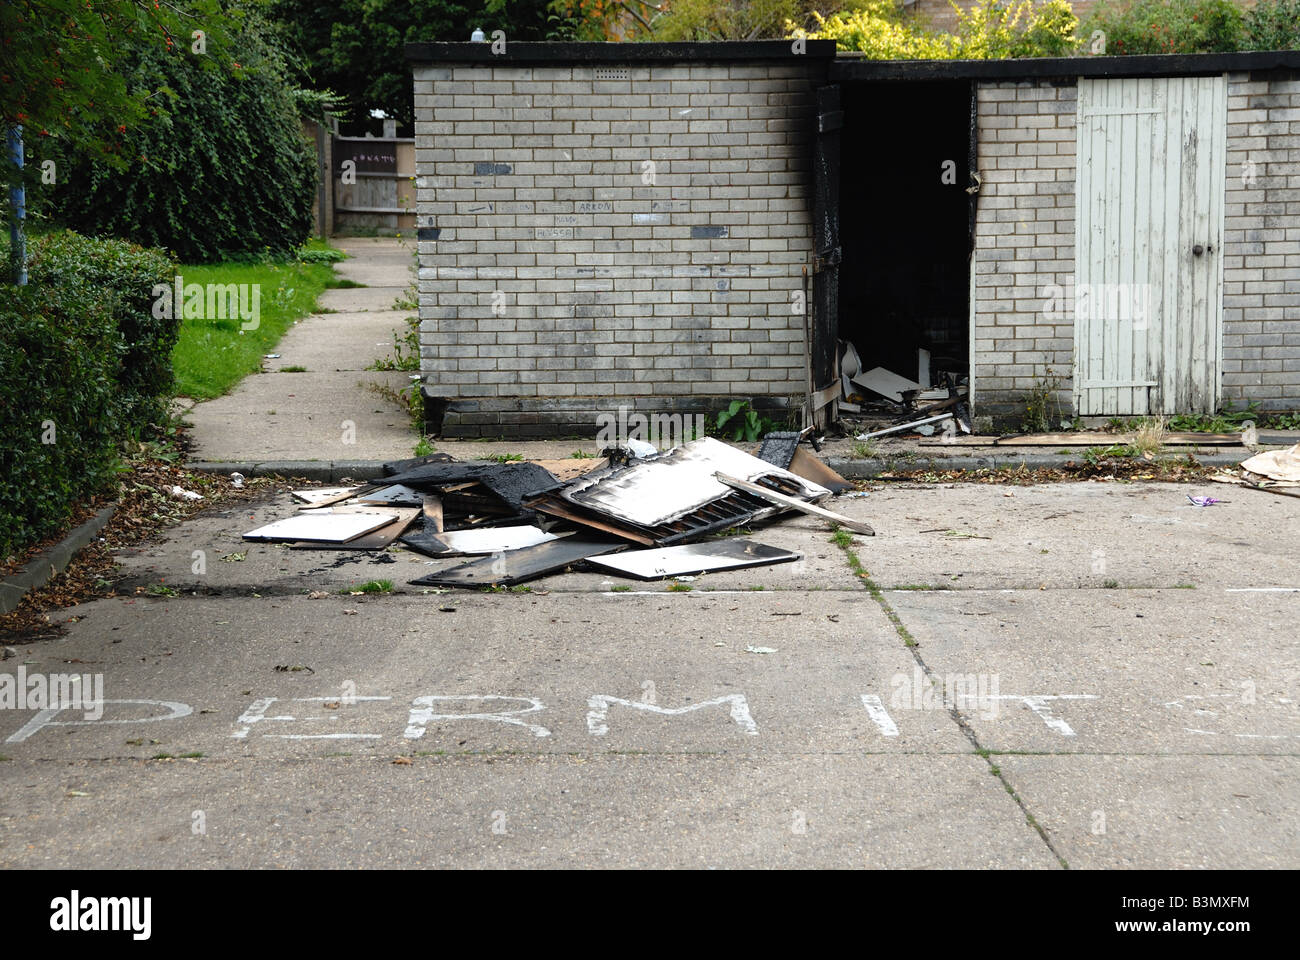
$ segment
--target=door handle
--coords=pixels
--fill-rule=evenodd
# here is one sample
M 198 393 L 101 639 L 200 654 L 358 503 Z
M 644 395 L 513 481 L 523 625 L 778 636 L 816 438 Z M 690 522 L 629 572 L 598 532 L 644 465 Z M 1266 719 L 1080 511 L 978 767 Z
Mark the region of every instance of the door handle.
M 1195 244 L 1192 249 L 1193 254 L 1198 257 L 1202 255 L 1204 251 L 1204 247 L 1200 244 Z

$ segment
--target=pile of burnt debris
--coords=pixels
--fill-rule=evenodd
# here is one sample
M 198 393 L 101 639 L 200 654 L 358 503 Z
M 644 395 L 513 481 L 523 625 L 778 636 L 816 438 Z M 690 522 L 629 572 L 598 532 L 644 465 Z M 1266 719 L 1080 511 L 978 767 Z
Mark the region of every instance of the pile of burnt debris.
M 353 488 L 320 488 L 293 492 L 301 504 L 298 513 L 245 533 L 246 540 L 289 543 L 293 549 L 383 550 L 395 543 L 436 559 L 457 558 L 453 564 L 411 582 L 415 585 L 445 587 L 509 586 L 577 565 L 644 579 L 657 579 L 799 560 L 801 554 L 726 534 L 797 510 L 868 536 L 875 532 L 869 526 L 816 505 L 854 487 L 801 446 L 799 433 L 776 433 L 765 437 L 757 457 L 709 437 L 661 452 L 641 443 L 605 450 L 599 459 L 508 462 L 458 462 L 443 453 L 384 465 L 384 479 Z
M 857 440 L 865 440 L 903 433 L 917 433 L 926 437 L 937 433 L 947 436 L 972 433 L 971 416 L 968 401 L 968 376 L 953 370 L 932 370 L 929 351 L 918 349 L 917 380 L 912 380 L 880 366 L 864 371 L 856 350 L 851 343 L 840 342 L 839 412 L 845 417 L 872 421 L 878 428 L 855 435 Z

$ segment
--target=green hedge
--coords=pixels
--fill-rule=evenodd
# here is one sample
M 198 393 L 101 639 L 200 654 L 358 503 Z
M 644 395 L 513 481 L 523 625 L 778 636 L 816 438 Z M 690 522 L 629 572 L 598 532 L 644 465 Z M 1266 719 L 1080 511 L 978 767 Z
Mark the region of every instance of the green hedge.
M 117 293 L 114 310 L 115 325 L 126 346 L 117 375 L 121 413 L 129 433 L 137 435 L 151 424 L 160 425 L 165 421 L 174 383 L 170 356 L 179 334 L 180 319 L 161 319 L 153 317 L 154 285 L 161 284 L 171 286 L 178 268 L 164 252 L 117 240 L 86 238 L 66 230 L 38 238 L 29 246 L 29 283 L 71 289 L 100 289 Z
M 123 345 L 115 324 L 116 297 L 99 290 L 7 286 L 0 288 L 0 395 L 13 399 L 6 417 L 0 418 L 0 556 L 8 556 L 14 549 L 57 532 L 67 521 L 78 501 L 104 491 L 111 480 L 116 462 L 118 411 L 116 381 Z
M 153 284 L 168 282 L 176 270 L 166 255 L 119 241 L 90 240 L 73 234 L 57 234 L 33 240 L 28 286 L 0 285 L 0 396 L 5 397 L 6 415 L 0 419 L 0 559 L 61 530 L 79 502 L 109 490 L 118 467 L 118 451 L 123 440 L 139 437 L 163 419 L 171 385 L 170 357 L 180 321 L 153 319 Z

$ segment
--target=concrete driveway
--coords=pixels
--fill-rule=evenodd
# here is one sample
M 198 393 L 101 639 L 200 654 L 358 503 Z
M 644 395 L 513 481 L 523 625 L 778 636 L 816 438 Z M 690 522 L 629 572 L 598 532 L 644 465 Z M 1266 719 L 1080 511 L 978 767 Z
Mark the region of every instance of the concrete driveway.
M 1294 628 L 1300 608 L 1300 501 L 1240 489 L 1211 509 L 1190 505 L 1187 485 L 1077 483 L 1031 487 L 886 485 L 836 506 L 878 529 L 852 547 L 880 591 L 873 595 L 820 524 L 802 516 L 755 530 L 755 540 L 801 550 L 802 562 L 699 577 L 688 590 L 577 572 L 534 582 L 532 591 L 426 593 L 406 582 L 434 568 L 421 556 L 302 552 L 239 540 L 242 531 L 293 510 L 286 497 L 200 517 L 121 560 L 134 585 L 165 585 L 180 595 L 102 600 L 78 609 L 64 639 L 25 646 L 0 671 L 103 676 L 104 712 L 0 710 L 0 867 L 383 866 L 1262 868 L 1300 866 L 1300 659 Z M 375 578 L 395 581 L 394 596 L 353 596 L 339 591 Z

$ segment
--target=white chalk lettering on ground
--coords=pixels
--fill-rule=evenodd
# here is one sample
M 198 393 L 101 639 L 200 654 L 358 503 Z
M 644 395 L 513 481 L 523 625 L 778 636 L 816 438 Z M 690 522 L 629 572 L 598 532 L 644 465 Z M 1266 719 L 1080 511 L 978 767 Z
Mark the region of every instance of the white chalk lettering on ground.
M 375 731 L 373 724 L 392 722 L 394 718 L 368 714 L 361 716 L 352 708 L 394 702 L 394 696 L 348 696 L 266 697 L 253 700 L 234 722 L 233 739 L 247 740 L 255 729 L 260 738 L 286 740 L 382 740 L 386 734 Z M 532 717 L 547 709 L 538 697 L 478 694 L 422 695 L 410 701 L 401 736 L 409 741 L 425 737 L 429 725 L 474 721 L 521 728 L 536 738 L 550 738 L 553 732 Z M 589 736 L 602 737 L 609 734 L 609 710 L 613 706 L 663 717 L 677 717 L 711 708 L 726 707 L 731 721 L 748 736 L 760 733 L 744 693 L 734 693 L 676 707 L 664 707 L 645 700 L 632 700 L 605 694 L 591 695 L 587 700 L 586 726 Z M 70 704 L 43 708 L 4 742 L 21 743 L 46 727 L 60 727 L 146 723 L 182 719 L 194 713 L 190 706 L 179 701 L 144 699 L 97 699 L 102 714 L 102 706 L 162 708 L 166 713 L 145 716 L 109 717 L 85 715 L 85 719 L 58 719 L 63 712 L 78 709 Z M 973 700 L 1017 702 L 1034 714 L 1049 730 L 1067 738 L 1077 736 L 1074 729 L 1053 711 L 1057 704 L 1100 699 L 1094 694 L 1002 694 L 984 691 Z M 858 694 L 861 705 L 882 737 L 898 737 L 901 729 L 878 694 Z M 1285 740 L 1293 735 L 1226 734 L 1231 736 Z M 1168 709 L 1188 709 L 1182 701 L 1197 699 L 1191 696 L 1163 704 Z M 1189 711 L 1199 716 L 1215 716 L 1215 711 L 1193 706 Z M 372 729 L 338 729 L 346 724 L 363 722 Z M 303 725 L 325 725 L 329 729 L 303 730 Z M 1187 728 L 1189 732 L 1206 735 L 1213 731 Z M 270 712 L 278 703 L 286 712 Z M 1279 699 L 1278 704 L 1290 704 L 1291 700 Z M 955 701 L 958 710 L 964 702 Z
M 189 705 L 180 702 L 144 699 L 109 699 L 99 701 L 103 705 L 140 705 L 165 708 L 170 712 L 163 716 L 152 716 L 118 719 L 104 719 L 60 720 L 54 719 L 62 712 L 62 708 L 49 708 L 41 710 L 25 725 L 7 738 L 6 743 L 16 743 L 24 741 L 40 730 L 47 727 L 66 726 L 84 726 L 88 725 L 142 723 L 180 719 L 193 713 Z
M 887 737 L 898 737 L 899 729 L 884 706 L 880 697 L 876 695 L 862 694 L 860 699 L 870 718 L 880 731 L 881 735 Z
M 337 712 L 321 716 L 300 718 L 289 715 L 267 716 L 266 712 L 274 703 L 330 704 L 340 711 L 346 706 L 362 703 L 392 701 L 392 696 L 360 696 L 350 695 L 346 697 L 303 697 L 283 699 L 274 697 L 258 699 L 251 704 L 237 720 L 237 729 L 231 734 L 234 739 L 246 739 L 254 724 L 267 722 L 278 723 L 339 722 L 340 716 Z M 382 739 L 382 733 L 331 732 L 311 734 L 283 733 L 267 733 L 262 735 L 267 738 L 297 740 Z
M 1195 717 L 1220 717 L 1222 713 L 1230 713 L 1222 708 L 1242 703 L 1257 707 L 1258 712 L 1269 710 L 1276 711 L 1273 722 L 1292 723 L 1296 721 L 1294 706 L 1295 701 L 1287 697 L 1277 697 L 1270 700 L 1261 698 L 1257 705 L 1254 698 L 1243 700 L 1243 693 L 1220 693 L 1216 694 L 1188 694 L 1162 704 L 1166 709 L 1188 711 Z M 1201 736 L 1227 737 L 1240 740 L 1274 741 L 1283 740 L 1300 740 L 1300 733 L 1264 733 L 1224 731 L 1185 726 L 1183 732 Z M 1227 701 L 1213 704 L 1209 701 Z M 1216 705 L 1219 710 L 1209 708 Z
M 418 697 L 412 701 L 407 727 L 403 735 L 407 739 L 418 739 L 424 736 L 428 724 L 434 720 L 445 721 L 477 720 L 522 726 L 538 738 L 550 737 L 548 728 L 519 719 L 519 715 L 536 712 L 545 709 L 541 701 L 534 698 L 493 695 L 430 695 Z M 434 713 L 435 704 L 462 702 L 470 704 L 480 704 L 490 700 L 527 704 L 526 708 L 483 713 Z
M 1066 721 L 1054 715 L 1051 710 L 1050 701 L 1097 700 L 1097 695 L 1082 694 L 1065 694 L 1061 695 L 998 695 L 993 699 L 1019 701 L 1041 719 L 1048 728 L 1064 736 L 1071 737 L 1076 736 L 1075 732 Z
M 606 720 L 609 707 L 614 704 L 646 712 L 667 716 L 676 716 L 714 706 L 729 704 L 731 719 L 749 735 L 758 735 L 758 727 L 751 717 L 747 701 L 743 694 L 731 694 L 677 708 L 666 708 L 640 701 L 631 701 L 607 695 L 592 695 L 588 701 L 589 711 L 587 715 L 588 732 L 594 736 L 605 736 L 608 732 Z

